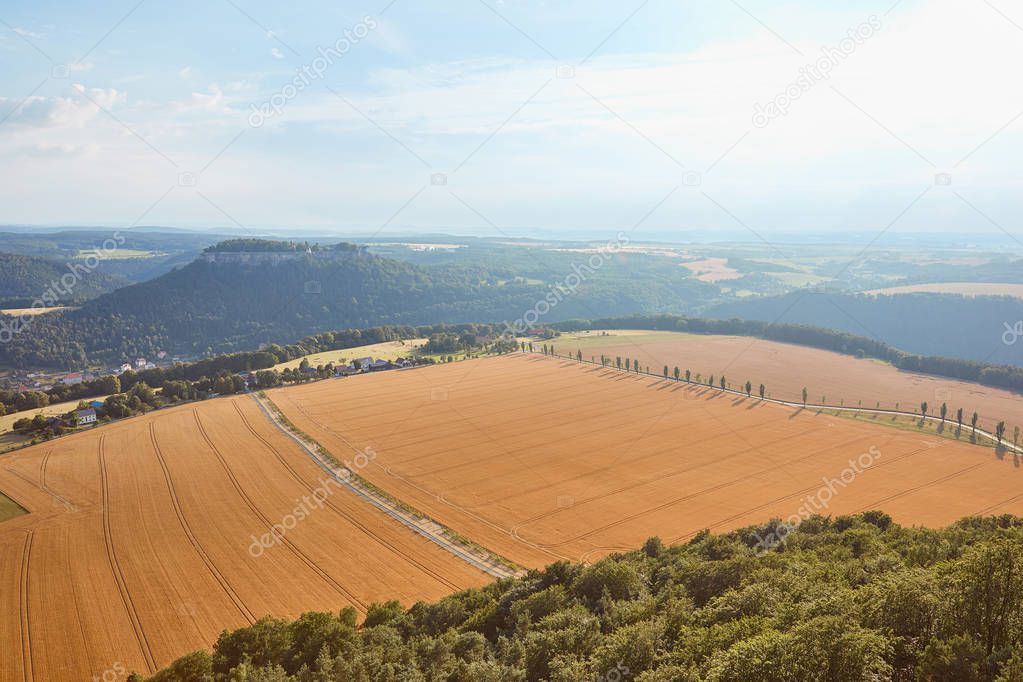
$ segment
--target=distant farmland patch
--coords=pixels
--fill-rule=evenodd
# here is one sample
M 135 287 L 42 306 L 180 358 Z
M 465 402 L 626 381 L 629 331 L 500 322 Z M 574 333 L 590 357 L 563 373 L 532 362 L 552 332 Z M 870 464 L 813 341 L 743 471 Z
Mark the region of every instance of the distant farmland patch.
M 742 275 L 736 270 L 728 266 L 726 258 L 706 258 L 706 259 L 682 263 L 682 266 L 690 270 L 694 275 L 697 280 L 705 282 L 712 283 L 740 278 Z
M 1023 299 L 1023 284 L 970 282 L 954 282 L 952 283 L 936 283 L 905 285 L 872 290 L 864 293 L 871 294 L 881 294 L 888 295 L 914 293 L 933 293 L 956 294 L 967 296 L 1010 296 Z
M 76 307 L 64 306 L 58 306 L 54 307 L 41 307 L 19 308 L 4 309 L 0 310 L 0 314 L 12 316 L 32 316 L 55 312 L 76 310 Z

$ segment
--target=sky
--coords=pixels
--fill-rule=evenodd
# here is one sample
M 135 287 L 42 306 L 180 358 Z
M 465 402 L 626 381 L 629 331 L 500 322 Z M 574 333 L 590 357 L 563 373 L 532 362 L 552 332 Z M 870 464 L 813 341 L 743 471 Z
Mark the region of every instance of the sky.
M 1023 149 L 1023 88 L 1018 87 L 1023 54 L 1023 5 L 1009 0 L 894 0 L 833 3 L 753 0 L 465 0 L 283 3 L 260 0 L 115 0 L 99 3 L 6 0 L 0 11 L 0 224 L 136 226 L 335 231 L 363 235 L 409 232 L 597 237 L 624 229 L 669 238 L 685 232 L 766 234 L 801 232 L 1004 234 L 1023 240 L 1020 160 Z

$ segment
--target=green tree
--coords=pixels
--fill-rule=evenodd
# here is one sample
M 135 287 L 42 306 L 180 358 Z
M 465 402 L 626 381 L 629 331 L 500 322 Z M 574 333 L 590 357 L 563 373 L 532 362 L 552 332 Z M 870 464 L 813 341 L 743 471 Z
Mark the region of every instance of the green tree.
M 762 382 L 759 386 L 759 395 L 761 400 L 765 399 L 765 395 L 766 387 L 765 386 Z
M 997 422 L 995 433 L 997 442 L 1000 445 L 1002 442 L 1005 432 L 1006 426 L 1004 420 Z
M 802 402 L 804 406 L 807 404 L 808 396 L 808 391 L 806 387 L 803 387 L 802 392 Z
M 920 407 L 921 415 L 925 416 L 927 415 L 928 407 L 928 402 L 924 401 L 920 403 Z
M 948 408 L 947 409 L 947 404 L 943 402 L 940 408 L 940 415 L 941 423 L 944 424 Z
M 961 407 L 956 410 L 956 420 L 958 425 L 958 429 L 961 430 L 962 426 L 963 418 L 963 410 Z
M 745 385 L 745 389 L 747 396 L 747 397 L 751 397 L 752 387 L 752 383 L 748 380 Z
M 675 365 L 673 373 L 675 381 L 678 382 L 680 378 L 680 369 L 677 365 L 676 367 Z
M 974 435 L 976 434 L 977 425 L 979 417 L 978 412 L 974 411 L 971 417 L 971 425 Z
M 685 371 L 685 380 L 688 384 L 689 383 L 691 378 L 691 372 L 688 368 Z
M 723 374 L 720 378 L 720 387 L 723 391 L 727 386 L 726 378 Z
M 1010 645 L 1014 640 L 1015 627 L 1023 604 L 1023 549 L 1018 542 L 1004 538 L 996 538 L 968 548 L 961 557 L 944 568 L 942 578 L 943 594 L 947 608 L 942 618 L 942 628 L 951 633 L 961 632 L 970 634 L 978 640 L 987 656 Z

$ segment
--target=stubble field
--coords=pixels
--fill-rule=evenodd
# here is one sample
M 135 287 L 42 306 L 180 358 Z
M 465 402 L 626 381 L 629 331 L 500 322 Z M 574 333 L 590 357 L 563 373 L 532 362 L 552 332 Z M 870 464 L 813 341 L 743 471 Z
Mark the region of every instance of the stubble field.
M 295 617 L 305 611 L 355 607 L 361 614 L 372 601 L 434 599 L 462 588 L 484 584 L 490 578 L 383 515 L 340 486 L 323 486 L 324 473 L 262 414 L 251 399 L 239 396 L 168 409 L 37 446 L 0 458 L 0 490 L 31 512 L 0 524 L 0 681 L 82 680 L 126 670 L 151 671 L 192 650 L 210 647 L 222 629 L 241 627 L 265 615 Z M 301 506 L 308 512 L 274 544 L 254 545 L 254 541 Z M 320 489 L 327 491 L 322 507 L 304 502 Z
M 516 355 L 331 381 L 271 391 L 269 395 L 293 423 L 335 452 L 371 446 L 378 456 L 362 476 L 480 544 L 526 566 L 537 567 L 558 559 L 592 559 L 614 551 L 635 548 L 653 534 L 668 542 L 683 541 L 704 528 L 722 531 L 794 514 L 811 499 L 822 502 L 827 481 L 852 473 L 852 481 L 833 483 L 823 513 L 834 515 L 881 508 L 902 523 L 941 526 L 968 514 L 1023 513 L 1022 475 L 1010 456 L 999 458 L 993 449 L 782 407 L 699 388 L 536 355 Z

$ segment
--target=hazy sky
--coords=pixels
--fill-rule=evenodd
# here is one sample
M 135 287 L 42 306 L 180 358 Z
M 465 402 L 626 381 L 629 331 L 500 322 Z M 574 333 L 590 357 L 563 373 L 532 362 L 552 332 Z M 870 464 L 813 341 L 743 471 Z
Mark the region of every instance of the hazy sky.
M 1023 5 L 1011 0 L 912 0 L 873 2 L 503 0 L 327 2 L 121 0 L 99 3 L 6 0 L 0 11 L 0 223 L 281 227 L 335 227 L 348 231 L 442 230 L 512 235 L 528 228 L 560 233 L 633 228 L 669 235 L 680 230 L 861 230 L 926 231 L 1023 233 L 1020 161 L 1023 149 Z

